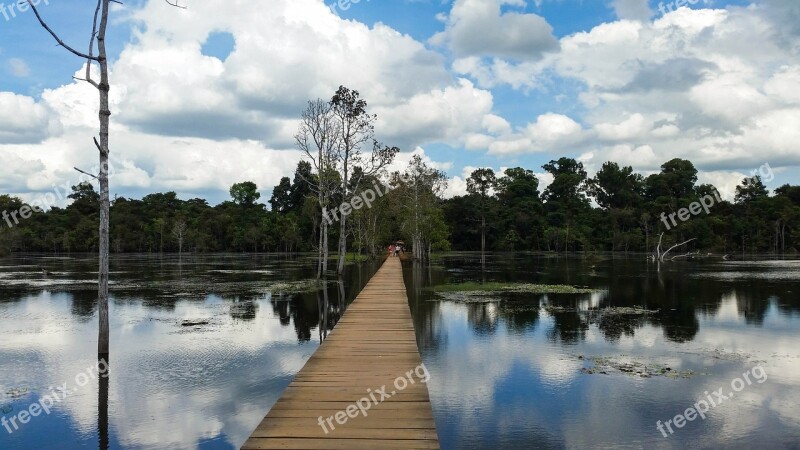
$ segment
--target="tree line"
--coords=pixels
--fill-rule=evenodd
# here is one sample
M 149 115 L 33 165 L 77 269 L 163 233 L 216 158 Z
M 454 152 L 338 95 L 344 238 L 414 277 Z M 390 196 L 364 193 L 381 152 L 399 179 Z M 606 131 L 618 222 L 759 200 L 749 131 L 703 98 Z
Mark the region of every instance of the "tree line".
M 338 251 L 343 232 L 346 236 L 344 251 L 375 257 L 394 239 L 405 239 L 417 258 L 424 258 L 435 250 L 496 251 L 593 251 L 652 252 L 662 232 L 666 243 L 694 239 L 688 248 L 727 253 L 795 252 L 800 245 L 800 186 L 783 185 L 770 194 L 759 175 L 744 179 L 736 189 L 735 201 L 716 202 L 707 215 L 703 212 L 676 226 L 662 219 L 707 195 L 716 195 L 714 186 L 697 183 L 697 170 L 690 161 L 675 159 L 664 164 L 660 172 L 647 177 L 608 161 L 594 177 L 589 178 L 581 163 L 566 157 L 543 166 L 553 177 L 553 183 L 541 192 L 539 179 L 531 169 L 509 168 L 499 177 L 490 169 L 478 169 L 468 178 L 468 195 L 442 199 L 447 180 L 444 174 L 427 166 L 419 156 L 414 156 L 404 174 L 367 175 L 357 166 L 353 171 L 359 183 L 349 180 L 347 192 L 337 189 L 328 190 L 323 204 L 327 210 L 376 186 L 385 192 L 370 205 L 353 212 L 335 227 L 324 220 L 319 198 L 320 182 L 309 161 L 301 161 L 292 177 L 283 177 L 267 203 L 261 203 L 257 184 L 245 181 L 231 186 L 229 200 L 212 207 L 205 199 L 180 200 L 175 192 L 150 194 L 139 200 L 117 197 L 111 203 L 111 250 L 116 253 L 207 252 L 316 252 L 327 242 L 328 250 Z M 70 206 L 38 213 L 12 227 L 0 222 L 0 252 L 88 252 L 97 250 L 99 196 L 90 183 L 73 186 Z M 26 205 L 19 198 L 1 195 L 0 211 L 16 211 Z
M 312 100 L 303 111 L 295 142 L 304 155 L 293 175 L 282 178 L 267 203 L 262 203 L 258 185 L 248 180 L 230 186 L 230 199 L 212 207 L 204 198 L 181 200 L 175 192 L 155 193 L 136 200 L 118 196 L 110 202 L 110 249 L 114 253 L 317 252 L 319 276 L 331 269 L 342 272 L 348 254 L 376 257 L 394 240 L 403 239 L 416 259 L 428 259 L 435 250 L 576 252 L 587 251 L 654 252 L 654 248 L 689 241 L 684 249 L 728 253 L 795 252 L 800 245 L 800 186 L 783 185 L 770 194 L 759 174 L 743 179 L 732 202 L 721 200 L 715 186 L 698 183 L 698 171 L 689 160 L 675 159 L 662 164 L 660 172 L 644 177 L 630 167 L 608 162 L 591 178 L 580 161 L 565 157 L 551 161 L 541 168 L 554 179 L 543 191 L 535 171 L 521 167 L 509 168 L 499 175 L 489 168 L 476 169 L 468 178 L 466 195 L 443 199 L 448 178 L 415 155 L 403 172 L 388 173 L 387 168 L 400 150 L 377 141 L 374 126 L 377 116 L 368 113 L 368 104 L 357 91 L 341 86 L 330 100 Z M 73 186 L 69 206 L 40 211 L 21 221 L 19 214 L 0 222 L 0 254 L 19 252 L 96 252 L 99 244 L 101 196 L 89 182 Z M 0 212 L 36 209 L 13 196 L 0 195 Z M 706 198 L 720 199 L 701 212 L 675 221 L 675 214 Z
M 267 204 L 259 202 L 261 195 L 255 182 L 245 181 L 230 186 L 230 199 L 212 207 L 201 197 L 182 201 L 175 192 L 150 194 L 139 200 L 116 196 L 110 203 L 110 249 L 115 253 L 212 252 L 317 252 L 319 257 L 319 276 L 327 272 L 331 249 L 335 250 L 334 267 L 339 274 L 343 271 L 348 251 L 373 257 L 382 253 L 390 241 L 406 237 L 414 243 L 414 250 L 419 258 L 427 257 L 435 249 L 448 248 L 440 196 L 446 184 L 446 175 L 427 166 L 418 156 L 413 158 L 406 173 L 387 173 L 386 169 L 400 150 L 383 144 L 376 139 L 374 128 L 377 116 L 367 113 L 367 103 L 358 92 L 341 86 L 330 100 L 317 99 L 308 103 L 295 139 L 305 157 L 298 165 L 292 177 L 282 177 Z M 100 225 L 97 212 L 102 206 L 101 197 L 89 182 L 72 186 L 71 204 L 65 208 L 53 207 L 45 212 L 8 195 L 0 195 L 0 211 L 11 212 L 7 225 L 0 226 L 0 255 L 15 252 L 89 252 L 98 250 Z M 355 208 L 333 220 L 330 213 L 341 205 L 353 203 L 355 198 L 376 198 L 367 208 Z M 38 210 L 33 214 L 19 215 L 21 211 Z
M 538 178 L 532 171 L 522 168 L 509 168 L 499 177 L 490 169 L 478 169 L 468 179 L 468 195 L 442 201 L 453 247 L 457 250 L 492 250 L 653 252 L 659 242 L 670 245 L 691 240 L 685 249 L 727 253 L 795 252 L 800 245 L 800 186 L 783 185 L 770 194 L 759 174 L 743 179 L 736 189 L 734 201 L 716 200 L 708 210 L 675 221 L 676 214 L 705 198 L 719 199 L 719 192 L 711 184 L 698 184 L 698 171 L 690 160 L 674 159 L 663 164 L 659 172 L 646 177 L 614 162 L 606 162 L 594 177 L 589 178 L 582 163 L 570 158 L 561 158 L 543 165 L 554 181 L 541 193 Z
M 306 252 L 319 250 L 320 233 L 326 229 L 311 180 L 316 179 L 308 162 L 301 161 L 292 177 L 283 177 L 268 202 L 263 203 L 257 185 L 249 181 L 234 184 L 230 189 L 230 199 L 213 206 L 200 197 L 182 201 L 175 192 L 149 194 L 142 199 L 114 198 L 111 203 L 111 252 L 118 253 Z M 351 212 L 346 221 L 347 252 L 376 257 L 394 240 L 406 238 L 428 253 L 434 249 L 448 248 L 446 228 L 439 195 L 446 181 L 445 174 L 429 168 L 419 157 L 414 157 L 409 168 L 415 174 L 406 181 L 405 175 L 396 173 L 383 180 L 377 176 L 363 177 L 359 191 L 353 183 L 347 195 L 355 196 L 376 186 L 387 192 L 370 207 Z M 98 217 L 99 195 L 91 183 L 82 183 L 72 187 L 71 204 L 36 213 L 12 226 L 0 222 L 0 252 L 6 254 L 17 252 L 83 253 L 97 251 L 99 222 Z M 0 211 L 18 211 L 27 205 L 18 198 L 0 194 Z M 328 226 L 330 250 L 337 251 L 341 227 Z M 327 203 L 337 206 L 349 200 L 342 192 L 335 192 Z

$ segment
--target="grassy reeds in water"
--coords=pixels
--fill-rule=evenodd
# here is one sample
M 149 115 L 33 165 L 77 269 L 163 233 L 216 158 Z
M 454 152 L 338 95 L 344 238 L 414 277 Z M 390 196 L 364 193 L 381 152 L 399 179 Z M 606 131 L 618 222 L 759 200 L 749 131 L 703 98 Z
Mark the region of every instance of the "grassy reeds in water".
M 602 291 L 603 290 L 563 285 L 548 285 L 521 283 L 511 283 L 491 282 L 485 283 L 468 282 L 464 283 L 439 285 L 433 288 L 434 292 L 441 293 L 466 292 L 485 293 L 520 293 L 543 294 L 588 294 Z

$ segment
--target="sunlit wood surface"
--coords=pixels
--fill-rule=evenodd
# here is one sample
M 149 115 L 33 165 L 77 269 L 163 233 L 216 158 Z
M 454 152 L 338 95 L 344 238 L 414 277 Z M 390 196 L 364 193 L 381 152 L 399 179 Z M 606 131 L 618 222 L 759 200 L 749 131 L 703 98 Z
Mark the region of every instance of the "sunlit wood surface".
M 399 258 L 389 258 L 349 307 L 333 331 L 298 374 L 242 448 L 247 449 L 313 449 L 440 448 L 427 387 L 414 372 L 410 375 L 416 382 L 398 392 L 394 381 L 399 377 L 409 378 L 409 372 L 418 368 L 422 363 L 417 345 Z M 331 421 L 335 429 L 331 429 L 326 420 L 373 393 L 385 385 L 387 394 L 395 394 L 376 405 L 373 401 L 365 417 L 360 411 L 341 425 L 335 419 Z M 320 423 L 320 416 L 328 430 L 327 435 Z M 373 395 L 379 401 L 381 395 Z

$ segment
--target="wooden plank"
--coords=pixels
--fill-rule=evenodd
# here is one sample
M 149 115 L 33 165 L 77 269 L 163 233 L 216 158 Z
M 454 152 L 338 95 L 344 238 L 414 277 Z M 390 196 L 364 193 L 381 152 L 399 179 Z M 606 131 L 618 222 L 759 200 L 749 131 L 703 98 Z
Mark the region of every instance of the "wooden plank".
M 247 450 L 268 449 L 277 449 L 340 450 L 370 450 L 378 448 L 395 449 L 439 449 L 438 440 L 407 440 L 393 439 L 389 440 L 367 439 L 314 439 L 292 438 L 250 438 L 243 449 Z
M 390 257 L 349 307 L 330 334 L 293 380 L 242 448 L 248 449 L 365 449 L 396 448 L 439 449 L 438 437 L 427 386 L 415 371 L 422 365 L 409 307 L 399 259 Z M 406 386 L 402 389 L 394 384 L 398 378 L 405 378 Z M 360 400 L 365 410 L 354 409 Z M 409 374 L 414 382 L 408 380 Z

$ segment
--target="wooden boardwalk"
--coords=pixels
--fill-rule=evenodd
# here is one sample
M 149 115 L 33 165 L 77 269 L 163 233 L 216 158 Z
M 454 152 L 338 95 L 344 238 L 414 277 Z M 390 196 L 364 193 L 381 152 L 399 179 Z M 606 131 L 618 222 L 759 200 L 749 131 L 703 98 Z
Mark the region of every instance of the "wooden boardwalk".
M 349 307 L 333 331 L 298 374 L 242 448 L 247 449 L 315 449 L 440 448 L 427 387 L 421 380 L 427 378 L 427 372 L 421 362 L 410 312 L 399 258 L 389 258 Z M 406 388 L 401 388 L 404 384 L 398 377 L 405 379 Z

